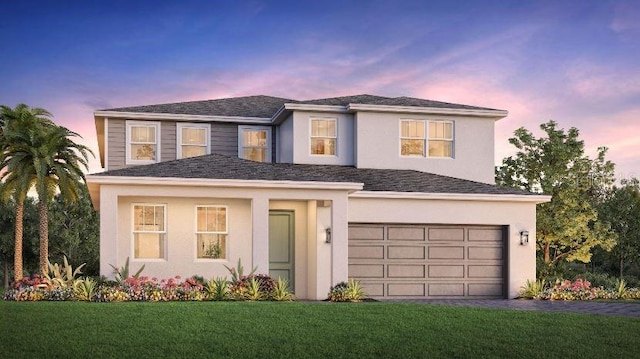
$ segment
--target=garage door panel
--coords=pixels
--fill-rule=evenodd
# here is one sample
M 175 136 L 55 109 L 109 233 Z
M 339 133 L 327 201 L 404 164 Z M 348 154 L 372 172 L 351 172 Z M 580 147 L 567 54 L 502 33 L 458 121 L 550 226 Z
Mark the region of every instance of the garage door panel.
M 388 246 L 388 254 L 387 258 L 392 259 L 425 259 L 425 247 L 415 246 Z
M 447 246 L 429 246 L 429 259 L 464 259 L 464 247 L 460 246 L 453 247 Z
M 349 246 L 349 258 L 356 259 L 384 259 L 384 246 Z
M 429 228 L 428 232 L 429 234 L 429 241 L 464 241 L 464 228 Z
M 468 274 L 469 278 L 501 278 L 503 275 L 503 267 L 500 265 L 468 265 Z
M 425 241 L 425 228 L 421 227 L 388 227 L 388 240 L 396 240 L 419 241 Z
M 433 283 L 428 285 L 428 296 L 464 296 L 464 283 L 445 284 L 447 283 Z
M 468 283 L 468 295 L 471 296 L 502 296 L 504 293 L 504 288 L 503 284 L 499 283 Z
M 367 295 L 376 297 L 383 296 L 384 296 L 384 284 L 382 283 L 370 283 L 362 281 L 361 284 L 363 290 Z
M 505 297 L 506 285 L 504 280 L 507 251 L 505 245 L 504 228 L 495 226 L 428 224 L 349 224 L 349 277 L 360 281 L 367 295 L 379 298 L 485 298 Z
M 388 278 L 424 278 L 425 274 L 425 265 L 398 265 L 388 264 Z
M 464 278 L 464 265 L 428 265 L 428 278 Z
M 503 247 L 468 247 L 468 258 L 472 260 L 499 260 L 503 259 Z
M 417 297 L 425 297 L 425 283 L 399 283 L 397 284 L 388 284 L 387 288 L 387 292 L 389 296 Z
M 350 264 L 349 267 L 349 275 L 353 277 L 370 278 L 384 278 L 384 265 L 380 264 Z
M 489 242 L 502 242 L 503 238 L 503 233 L 501 229 L 469 229 L 469 241 L 474 242 L 474 241 Z
M 356 226 L 358 227 L 349 227 L 349 240 L 384 240 L 384 227 L 380 226 L 381 227 L 362 226 L 364 227 Z

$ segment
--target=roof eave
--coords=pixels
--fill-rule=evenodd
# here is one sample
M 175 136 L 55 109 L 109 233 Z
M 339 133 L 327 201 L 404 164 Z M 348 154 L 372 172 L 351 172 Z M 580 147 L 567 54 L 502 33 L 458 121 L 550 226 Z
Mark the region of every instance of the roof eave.
M 461 109 L 447 108 L 429 107 L 407 106 L 396 106 L 380 105 L 360 104 L 354 103 L 346 106 L 346 110 L 349 112 L 366 111 L 375 111 L 401 113 L 418 113 L 431 114 L 456 115 L 493 118 L 496 120 L 502 119 L 508 115 L 508 111 L 504 110 L 482 109 Z
M 256 117 L 234 116 L 223 116 L 195 115 L 185 114 L 163 113 L 131 112 L 117 111 L 99 110 L 94 112 L 94 117 L 105 117 L 110 118 L 133 119 L 156 120 L 174 120 L 194 122 L 225 122 L 248 123 L 255 123 L 268 124 L 271 122 L 271 118 L 267 117 Z
M 358 191 L 349 195 L 350 198 L 364 198 L 387 199 L 409 199 L 432 200 L 467 201 L 516 202 L 544 203 L 551 201 L 551 196 L 546 195 L 528 194 L 494 194 L 472 193 L 435 193 L 413 192 L 374 191 Z

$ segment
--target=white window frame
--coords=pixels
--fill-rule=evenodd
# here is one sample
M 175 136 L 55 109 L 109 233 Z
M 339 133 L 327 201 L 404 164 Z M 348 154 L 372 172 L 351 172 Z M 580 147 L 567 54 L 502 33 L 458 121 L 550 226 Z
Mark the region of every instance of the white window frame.
M 399 122 L 399 153 L 401 157 L 418 157 L 420 158 L 425 157 L 428 151 L 427 144 L 427 133 L 426 133 L 428 125 L 428 121 L 424 120 L 416 119 L 401 119 Z M 416 137 L 402 137 L 402 128 L 403 122 L 422 122 L 425 129 L 424 132 L 420 138 Z M 423 152 L 421 155 L 413 154 L 407 154 L 409 155 L 402 154 L 402 140 L 423 140 Z
M 244 140 L 244 135 L 245 131 L 266 131 L 266 141 L 267 143 L 265 157 L 265 163 L 272 163 L 272 127 L 268 126 L 238 126 L 238 157 L 244 159 L 244 150 L 245 146 L 243 146 Z
M 426 156 L 430 158 L 451 159 L 455 158 L 455 129 L 454 122 L 449 120 L 429 120 L 426 124 L 427 127 L 425 128 L 426 134 L 426 139 L 427 141 L 425 149 Z M 436 141 L 442 141 L 451 142 L 451 156 L 429 156 L 429 143 L 431 140 Z M 443 138 L 438 138 L 432 137 L 429 128 L 431 123 L 447 123 L 451 125 L 451 139 Z
M 131 203 L 131 241 L 130 258 L 132 258 L 132 261 L 150 261 L 163 262 L 167 260 L 168 249 L 167 208 L 167 204 L 161 203 L 145 203 L 140 202 L 136 203 Z M 158 258 L 139 258 L 135 256 L 135 233 L 153 233 L 164 234 L 163 239 L 163 250 L 162 257 Z M 135 206 L 163 207 L 163 231 L 135 231 Z
M 182 132 L 184 128 L 205 129 L 205 155 L 210 154 L 211 132 L 210 128 L 210 124 L 189 123 L 179 122 L 176 125 L 176 159 L 183 159 L 182 152 L 182 146 L 184 145 L 182 142 Z
M 403 158 L 423 158 L 446 159 L 455 159 L 455 122 L 451 120 L 430 120 L 418 119 L 404 118 L 400 119 L 398 128 L 399 130 L 399 155 Z M 402 123 L 405 121 L 420 122 L 424 122 L 424 134 L 422 138 L 402 137 Z M 451 142 L 452 151 L 450 157 L 434 156 L 429 155 L 429 140 L 440 141 L 447 141 Z M 402 139 L 422 139 L 424 142 L 424 150 L 422 155 L 402 155 Z M 451 126 L 451 139 L 439 138 L 432 138 L 429 129 L 431 123 L 449 123 Z
M 157 163 L 161 161 L 161 122 L 141 121 L 126 121 L 125 156 L 125 164 L 130 165 L 137 165 Z M 155 131 L 155 137 L 156 153 L 155 160 L 139 160 L 131 158 L 131 131 L 132 127 L 153 127 Z
M 309 122 L 309 144 L 308 148 L 310 156 L 331 157 L 337 157 L 339 148 L 338 143 L 339 134 L 338 123 L 338 118 L 334 117 L 310 117 Z M 313 121 L 315 120 L 333 121 L 335 125 L 335 137 L 327 136 L 312 136 L 313 130 Z M 321 139 L 334 139 L 335 147 L 334 154 L 316 154 L 312 153 L 312 141 L 314 138 Z
M 209 204 L 197 204 L 194 208 L 194 257 L 196 262 L 209 262 L 213 261 L 220 262 L 228 262 L 229 254 L 229 208 L 227 205 Z M 225 225 L 226 231 L 212 231 L 214 232 L 204 231 L 205 232 L 198 231 L 198 209 L 203 207 L 212 208 L 225 208 Z M 222 258 L 216 258 L 198 257 L 198 234 L 222 234 L 226 235 L 225 244 L 225 251 Z

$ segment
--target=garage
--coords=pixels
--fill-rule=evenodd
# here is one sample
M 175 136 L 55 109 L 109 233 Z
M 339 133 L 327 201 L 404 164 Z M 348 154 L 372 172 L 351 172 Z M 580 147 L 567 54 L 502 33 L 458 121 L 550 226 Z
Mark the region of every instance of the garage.
M 507 296 L 505 283 L 507 250 L 505 244 L 506 226 L 479 226 L 411 224 L 377 224 L 349 223 L 349 277 L 360 281 L 367 295 L 374 298 L 428 298 L 432 299 L 457 298 L 503 298 Z

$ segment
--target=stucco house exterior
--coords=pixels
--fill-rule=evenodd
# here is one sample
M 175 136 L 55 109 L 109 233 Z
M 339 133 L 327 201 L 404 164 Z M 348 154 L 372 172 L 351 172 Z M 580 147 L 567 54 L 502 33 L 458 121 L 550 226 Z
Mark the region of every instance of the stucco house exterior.
M 535 233 L 536 205 L 550 198 L 494 185 L 494 123 L 507 116 L 507 111 L 404 97 L 359 95 L 303 101 L 265 96 L 255 96 L 99 110 L 94 112 L 101 162 L 106 172 L 89 175 L 87 181 L 95 208 L 100 211 L 100 274 L 112 276 L 110 264 L 121 266 L 129 256 L 133 269 L 145 264 L 145 275 L 161 277 L 201 275 L 209 278 L 228 275 L 225 265 L 232 266 L 240 259 L 246 268 L 257 267 L 258 272 L 288 279 L 297 298 L 324 299 L 331 285 L 352 278 L 360 280 L 368 295 L 377 298 L 513 298 L 526 280 L 535 278 Z

